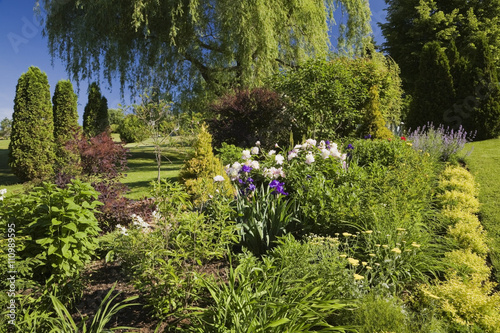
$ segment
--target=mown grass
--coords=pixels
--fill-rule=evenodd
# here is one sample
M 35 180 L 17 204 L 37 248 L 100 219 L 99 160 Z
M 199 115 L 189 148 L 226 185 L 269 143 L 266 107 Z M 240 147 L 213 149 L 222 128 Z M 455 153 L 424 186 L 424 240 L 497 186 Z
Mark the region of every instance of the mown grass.
M 126 173 L 126 177 L 123 178 L 121 182 L 129 187 L 130 192 L 125 196 L 132 199 L 138 199 L 144 197 L 149 196 L 150 182 L 158 178 L 158 171 L 153 143 L 151 138 L 140 143 L 127 144 L 125 147 L 129 149 L 128 166 L 129 170 Z M 163 145 L 164 153 L 162 157 L 160 176 L 163 179 L 174 181 L 178 180 L 179 171 L 188 155 L 190 150 L 180 138 L 174 138 L 173 144 Z
M 491 259 L 497 281 L 500 281 L 500 138 L 495 139 L 475 142 L 467 144 L 466 149 L 473 147 L 473 151 L 466 159 L 467 166 L 475 177 L 480 186 L 480 192 L 479 199 L 481 203 L 480 216 L 483 225 L 488 233 L 489 241 L 489 245 L 491 252 Z
M 17 193 L 22 191 L 23 187 L 22 183 L 20 183 L 18 178 L 13 174 L 9 165 L 8 164 L 8 148 L 10 140 L 0 140 L 0 186 L 2 189 L 5 188 L 7 189 L 7 193 L 10 194 Z
M 158 172 L 152 139 L 148 139 L 140 143 L 136 143 L 125 145 L 129 149 L 128 164 L 128 169 L 125 177 L 120 181 L 131 189 L 125 196 L 131 199 L 138 199 L 149 196 L 150 182 L 157 179 Z M 162 162 L 160 175 L 162 179 L 164 178 L 173 181 L 178 180 L 178 175 L 180 170 L 190 151 L 189 142 L 187 139 L 183 138 L 174 137 L 169 144 L 163 146 L 164 152 Z M 24 186 L 12 172 L 8 164 L 8 152 L 9 140 L 0 140 L 0 188 L 6 188 L 9 195 L 22 192 Z M 117 136 L 113 135 L 114 141 L 120 141 Z

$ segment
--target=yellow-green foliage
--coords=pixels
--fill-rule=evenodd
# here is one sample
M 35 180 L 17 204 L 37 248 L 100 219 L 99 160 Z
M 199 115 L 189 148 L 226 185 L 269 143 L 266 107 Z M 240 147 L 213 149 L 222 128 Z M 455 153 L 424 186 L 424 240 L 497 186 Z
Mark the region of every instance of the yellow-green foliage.
M 485 258 L 473 252 L 469 249 L 460 249 L 445 253 L 446 262 L 448 262 L 453 268 L 451 275 L 455 274 L 455 270 L 463 276 L 466 276 L 469 280 L 469 278 L 480 281 L 487 281 L 491 273 L 491 269 L 487 266 L 485 262 Z
M 437 194 L 436 197 L 438 200 L 440 207 L 447 209 L 456 209 L 471 213 L 475 213 L 479 212 L 479 207 L 480 205 L 478 199 L 472 194 L 459 191 L 455 190 L 450 190 L 452 191 L 447 191 L 441 194 Z
M 469 218 L 458 222 L 454 225 L 449 227 L 448 231 L 448 235 L 457 241 L 460 246 L 464 249 L 469 249 L 479 255 L 484 256 L 488 253 L 488 247 L 486 243 L 486 234 L 477 216 L 469 213 L 465 213 Z
M 433 284 L 420 287 L 424 302 L 437 304 L 441 311 L 452 321 L 460 325 L 467 326 L 477 325 L 487 332 L 500 332 L 500 292 L 493 293 L 496 284 L 488 281 L 492 271 L 485 260 L 488 249 L 486 242 L 486 234 L 475 214 L 479 208 L 477 187 L 471 174 L 461 167 L 448 167 L 441 176 L 438 189 L 441 193 L 436 196 L 441 207 L 444 207 L 441 214 L 448 219 L 451 224 L 448 230 L 448 236 L 454 238 L 462 248 L 445 253 L 445 261 L 452 267 L 446 275 L 445 281 L 437 281 Z
M 479 189 L 477 185 L 474 180 L 474 178 L 465 168 L 459 167 L 448 166 L 444 171 L 441 176 L 438 186 L 438 190 L 442 191 L 442 192 L 455 190 L 461 192 L 470 194 L 477 197 L 479 193 Z
M 496 284 L 486 281 L 482 281 L 479 279 L 464 279 L 455 274 L 448 277 L 449 278 L 445 281 L 435 285 L 425 285 L 420 288 L 423 293 L 423 300 L 429 303 L 436 303 L 447 316 L 455 323 L 465 326 L 478 325 L 487 332 L 496 333 L 500 332 L 500 293 L 491 294 Z
M 181 180 L 185 185 L 195 204 L 207 201 L 210 195 L 213 196 L 216 190 L 220 191 L 225 195 L 229 196 L 234 195 L 234 188 L 226 175 L 221 161 L 214 155 L 211 144 L 212 138 L 206 127 L 202 126 L 201 130 L 194 145 L 194 155 L 185 164 L 181 170 L 179 176 Z M 224 182 L 219 183 L 215 183 L 213 178 L 218 175 L 225 177 Z
M 456 180 L 464 182 L 474 182 L 474 176 L 464 168 L 463 167 L 451 166 L 447 166 L 440 176 L 441 180 Z
M 370 88 L 368 101 L 365 107 L 365 111 L 364 122 L 358 131 L 358 135 L 362 136 L 370 134 L 372 138 L 379 139 L 386 139 L 393 138 L 393 134 L 385 125 L 386 123 L 380 110 L 380 104 L 379 91 L 378 87 L 375 85 Z

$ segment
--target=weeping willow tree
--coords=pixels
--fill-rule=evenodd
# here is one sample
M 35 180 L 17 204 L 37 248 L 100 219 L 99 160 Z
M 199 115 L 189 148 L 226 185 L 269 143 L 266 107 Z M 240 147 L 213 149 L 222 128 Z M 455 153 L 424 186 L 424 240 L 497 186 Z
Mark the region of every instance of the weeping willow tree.
M 110 85 L 113 78 L 119 77 L 122 89 L 128 86 L 140 89 L 145 86 L 159 85 L 169 89 L 176 87 L 175 91 L 212 93 L 218 95 L 232 88 L 252 87 L 260 84 L 265 77 L 282 67 L 294 66 L 306 58 L 325 56 L 331 48 L 329 32 L 334 22 L 334 13 L 338 12 L 342 16 L 337 45 L 352 54 L 360 53 L 369 39 L 371 14 L 367 0 L 129 0 L 39 0 L 36 5 L 44 19 L 44 32 L 48 39 L 49 50 L 53 58 L 60 58 L 75 81 L 93 78 L 101 72 Z

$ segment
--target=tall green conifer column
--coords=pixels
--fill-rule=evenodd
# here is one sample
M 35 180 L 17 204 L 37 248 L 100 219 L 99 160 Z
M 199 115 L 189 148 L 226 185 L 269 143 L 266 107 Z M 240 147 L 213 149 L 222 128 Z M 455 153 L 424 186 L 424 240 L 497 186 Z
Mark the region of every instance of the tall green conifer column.
M 16 88 L 16 95 L 14 101 L 13 123 L 12 127 L 11 140 L 9 147 L 9 164 L 14 174 L 22 181 L 27 181 L 37 179 L 44 179 L 50 177 L 53 173 L 54 151 L 53 121 L 52 108 L 50 98 L 50 87 L 48 81 L 47 75 L 38 68 L 31 66 L 27 72 L 21 75 Z

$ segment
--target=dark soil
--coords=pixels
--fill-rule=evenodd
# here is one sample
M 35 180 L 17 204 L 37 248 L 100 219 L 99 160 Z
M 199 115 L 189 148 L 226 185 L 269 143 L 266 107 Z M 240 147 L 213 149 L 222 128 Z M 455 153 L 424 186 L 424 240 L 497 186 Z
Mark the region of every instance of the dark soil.
M 119 294 L 113 302 L 114 304 L 133 296 L 140 296 L 129 303 L 141 303 L 138 305 L 124 308 L 118 312 L 106 326 L 106 328 L 111 328 L 121 326 L 125 326 L 135 328 L 128 330 L 117 330 L 118 333 L 129 332 L 152 333 L 159 333 L 180 332 L 174 327 L 189 324 L 185 320 L 180 322 L 177 318 L 170 318 L 163 322 L 154 318 L 151 313 L 145 305 L 147 303 L 142 293 L 135 289 L 126 273 L 118 263 L 107 263 L 103 260 L 99 260 L 93 262 L 87 269 L 83 277 L 85 281 L 85 285 L 82 298 L 76 305 L 73 315 L 75 321 L 80 320 L 81 316 L 90 318 L 87 323 L 87 327 L 90 325 L 93 317 L 107 293 L 111 290 L 116 283 L 114 295 Z M 197 267 L 197 271 L 204 274 L 216 276 L 226 281 L 226 268 L 228 264 L 226 261 L 217 261 L 206 265 Z

